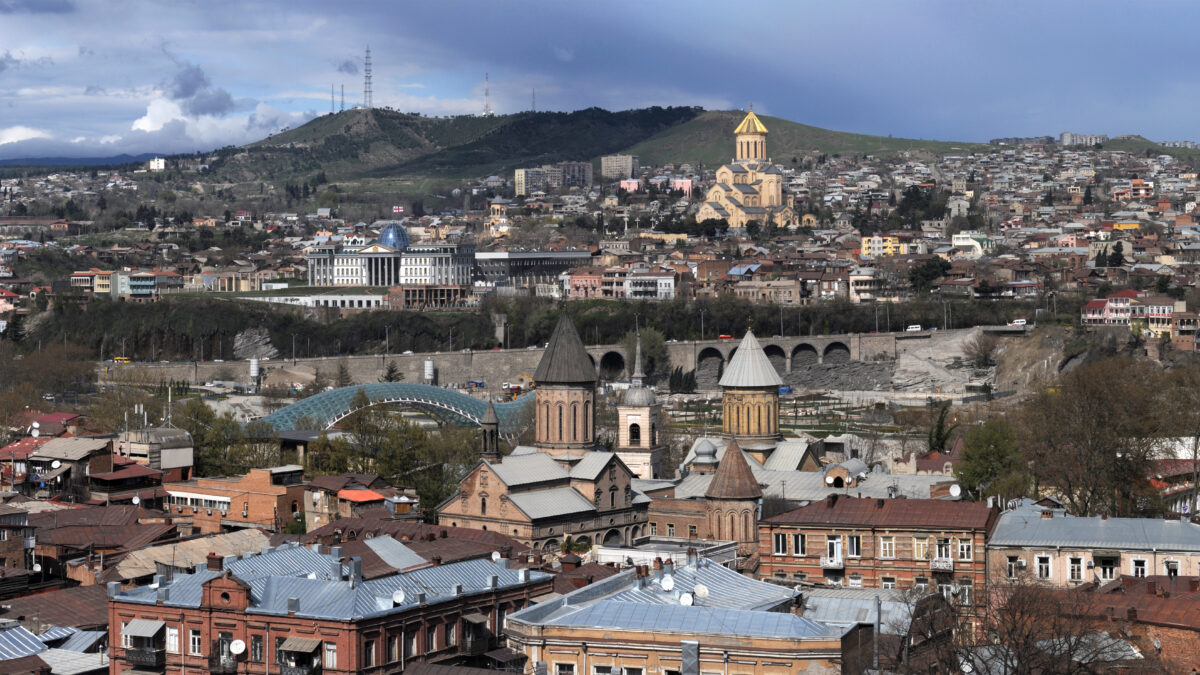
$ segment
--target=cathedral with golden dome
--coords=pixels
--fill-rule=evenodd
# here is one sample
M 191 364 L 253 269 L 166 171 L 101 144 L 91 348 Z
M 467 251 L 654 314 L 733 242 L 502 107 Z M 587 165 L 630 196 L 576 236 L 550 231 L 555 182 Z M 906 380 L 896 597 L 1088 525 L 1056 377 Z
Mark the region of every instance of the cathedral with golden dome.
M 724 219 L 732 227 L 743 227 L 752 220 L 784 227 L 796 224 L 797 218 L 794 208 L 794 197 L 783 189 L 783 173 L 768 159 L 766 147 L 767 129 L 751 109 L 735 130 L 735 157 L 733 163 L 722 166 L 716 171 L 716 184 L 710 188 L 697 214 L 697 221 Z

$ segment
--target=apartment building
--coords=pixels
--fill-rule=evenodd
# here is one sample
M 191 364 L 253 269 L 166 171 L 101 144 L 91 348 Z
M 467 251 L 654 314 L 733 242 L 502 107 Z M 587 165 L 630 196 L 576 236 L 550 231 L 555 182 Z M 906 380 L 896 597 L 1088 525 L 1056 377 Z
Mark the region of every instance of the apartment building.
M 928 499 L 868 499 L 835 494 L 803 507 L 759 522 L 760 574 L 780 579 L 823 582 L 831 585 L 852 587 L 937 589 L 951 601 L 969 607 L 985 592 L 987 582 L 985 546 L 998 518 L 998 510 L 985 504 Z
M 640 166 L 639 157 L 634 155 L 611 155 L 601 157 L 601 177 L 607 180 L 619 180 L 632 177 L 635 175 Z
M 274 532 L 283 530 L 290 521 L 304 517 L 303 501 L 306 487 L 303 477 L 303 467 L 295 464 L 261 469 L 252 469 L 244 476 L 199 478 L 163 484 L 168 497 L 164 498 L 164 510 L 180 515 L 191 515 L 193 533 L 213 533 L 248 527 L 254 527 Z

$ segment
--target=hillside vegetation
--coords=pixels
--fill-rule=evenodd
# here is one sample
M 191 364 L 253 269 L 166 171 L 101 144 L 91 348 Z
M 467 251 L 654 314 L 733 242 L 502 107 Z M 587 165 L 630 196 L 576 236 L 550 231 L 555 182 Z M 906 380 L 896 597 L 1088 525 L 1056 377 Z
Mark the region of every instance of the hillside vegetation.
M 491 117 L 464 116 L 437 118 L 380 109 L 358 109 L 321 116 L 300 127 L 288 130 L 241 148 L 226 148 L 217 152 L 211 168 L 220 181 L 286 180 L 323 171 L 334 181 L 422 176 L 448 178 L 479 177 L 557 161 L 595 161 L 603 155 L 627 151 L 639 155 L 644 163 L 686 162 L 711 166 L 729 161 L 733 145 L 731 133 L 745 113 L 738 111 L 706 111 L 691 107 L 651 108 L 614 112 L 593 108 L 572 112 L 528 112 Z M 774 160 L 784 162 L 814 152 L 829 154 L 894 154 L 904 151 L 943 153 L 988 149 L 986 145 L 888 138 L 832 131 L 763 115 L 770 132 L 769 145 Z

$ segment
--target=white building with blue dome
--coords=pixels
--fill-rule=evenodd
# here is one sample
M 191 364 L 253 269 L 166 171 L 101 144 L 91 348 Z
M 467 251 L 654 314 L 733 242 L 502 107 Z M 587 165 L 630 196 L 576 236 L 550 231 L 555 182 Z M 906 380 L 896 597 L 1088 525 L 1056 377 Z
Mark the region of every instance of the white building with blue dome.
M 383 287 L 404 286 L 469 287 L 472 283 L 475 264 L 474 244 L 443 241 L 413 243 L 403 223 L 399 221 L 384 221 L 372 224 L 379 229 L 375 237 L 355 235 L 347 236 L 340 241 L 314 246 L 307 252 L 308 278 L 311 286 L 366 286 Z

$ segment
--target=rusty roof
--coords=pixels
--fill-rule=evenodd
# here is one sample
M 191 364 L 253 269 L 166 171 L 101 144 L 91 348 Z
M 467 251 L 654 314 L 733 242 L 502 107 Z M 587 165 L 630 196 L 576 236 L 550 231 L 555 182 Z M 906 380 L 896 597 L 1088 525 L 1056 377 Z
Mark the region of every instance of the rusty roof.
M 983 503 L 924 499 L 885 499 L 859 498 L 834 494 L 824 499 L 762 521 L 769 524 L 822 526 L 835 525 L 866 526 L 888 528 L 992 530 L 999 512 Z
M 758 499 L 762 497 L 762 491 L 753 474 L 742 451 L 735 440 L 731 440 L 704 496 L 710 499 Z
M 108 624 L 106 587 L 102 585 L 93 585 L 68 588 L 5 600 L 6 607 L 0 617 L 4 619 L 22 620 L 36 616 L 41 622 L 64 627 L 73 627 L 83 629 L 107 628 Z
M 28 525 L 39 528 L 52 528 L 68 526 L 88 526 L 129 525 L 137 523 L 142 518 L 164 517 L 163 512 L 150 510 L 137 506 L 120 506 L 92 507 L 39 512 L 30 514 Z

